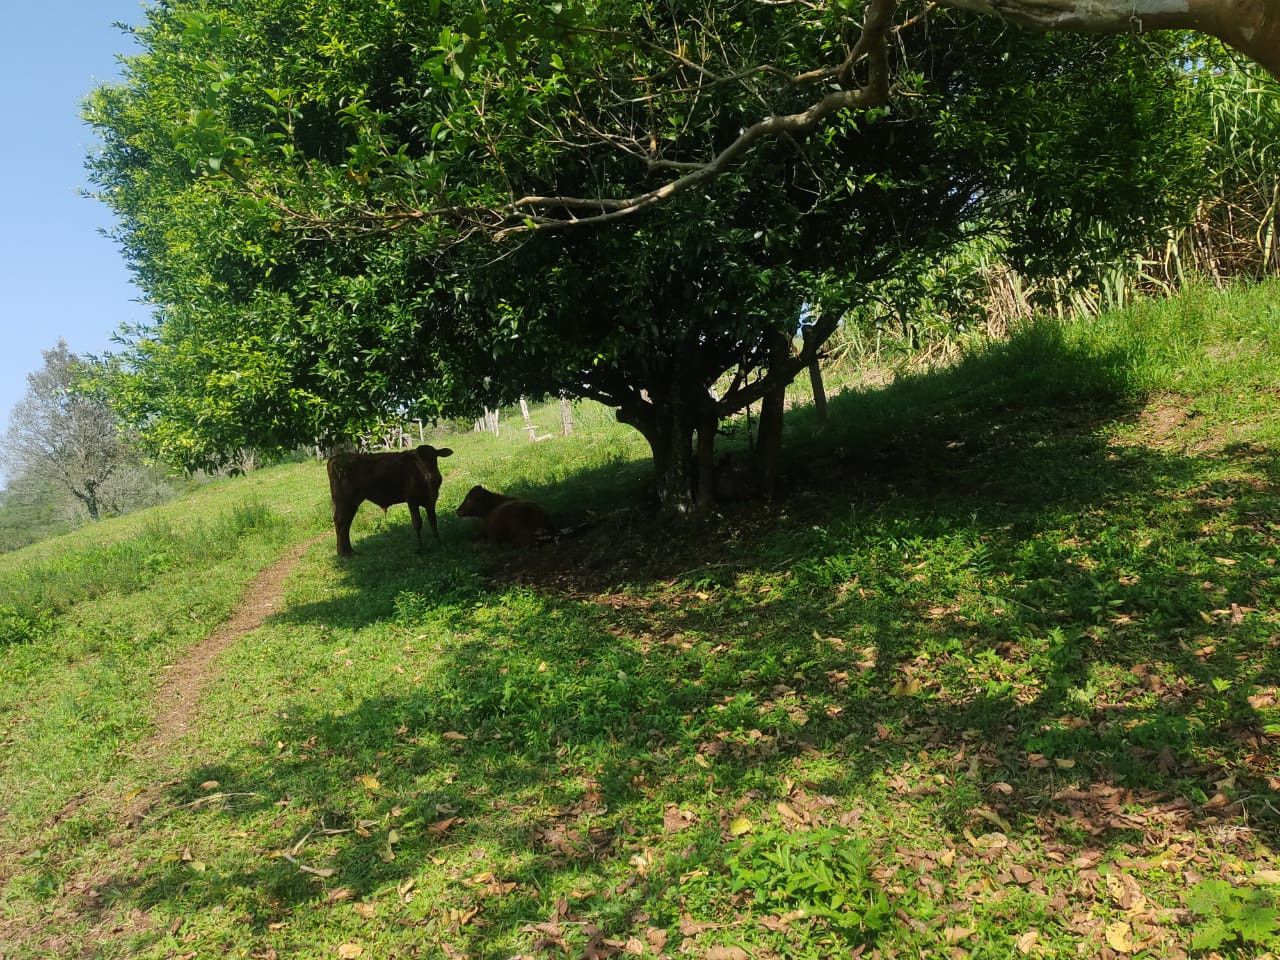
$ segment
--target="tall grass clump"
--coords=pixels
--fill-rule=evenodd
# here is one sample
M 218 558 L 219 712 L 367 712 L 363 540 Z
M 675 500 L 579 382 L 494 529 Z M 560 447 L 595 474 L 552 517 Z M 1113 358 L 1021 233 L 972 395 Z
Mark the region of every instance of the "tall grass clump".
M 124 596 L 147 588 L 160 575 L 177 569 L 220 561 L 234 554 L 245 539 L 283 529 L 283 517 L 263 503 L 251 502 L 235 505 L 205 522 L 180 527 L 171 521 L 149 521 L 133 536 L 108 544 L 89 543 L 81 549 L 64 552 L 0 572 L 0 645 L 32 639 L 46 632 L 53 620 L 79 603 L 111 595 Z

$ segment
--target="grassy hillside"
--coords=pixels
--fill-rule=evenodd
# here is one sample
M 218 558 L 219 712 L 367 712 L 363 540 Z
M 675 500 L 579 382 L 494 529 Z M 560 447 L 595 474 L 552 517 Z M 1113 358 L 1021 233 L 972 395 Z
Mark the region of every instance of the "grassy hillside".
M 351 563 L 334 560 L 322 469 L 301 464 L 214 485 L 189 499 L 0 558 L 0 797 L 0 955 L 20 957 L 511 957 L 515 956 L 890 957 L 1258 956 L 1274 948 L 1280 806 L 1280 619 L 1278 615 L 1280 286 L 1225 294 L 1204 291 L 1075 327 L 1039 326 L 944 371 L 837 398 L 824 431 L 804 408 L 791 411 L 786 499 L 773 508 L 734 505 L 707 522 L 668 526 L 643 511 L 643 441 L 597 416 L 572 438 L 456 436 L 445 469 L 440 546 L 415 554 L 404 508 L 361 511 Z M 189 734 L 159 751 L 147 748 L 164 671 L 228 615 L 244 585 L 288 547 L 318 537 L 287 584 L 286 607 L 220 657 Z M 451 510 L 473 482 L 538 498 L 566 518 L 595 521 L 583 536 L 521 554 L 478 549 Z

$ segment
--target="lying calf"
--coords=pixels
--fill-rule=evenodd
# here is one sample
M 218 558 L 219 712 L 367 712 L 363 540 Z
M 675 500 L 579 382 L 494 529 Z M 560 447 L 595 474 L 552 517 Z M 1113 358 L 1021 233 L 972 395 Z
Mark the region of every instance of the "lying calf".
M 483 522 L 482 529 L 485 539 L 491 544 L 507 544 L 523 547 L 529 546 L 540 540 L 552 538 L 556 532 L 549 514 L 535 502 L 506 496 L 486 490 L 482 485 L 476 485 L 470 490 L 457 510 L 457 516 L 480 518 Z

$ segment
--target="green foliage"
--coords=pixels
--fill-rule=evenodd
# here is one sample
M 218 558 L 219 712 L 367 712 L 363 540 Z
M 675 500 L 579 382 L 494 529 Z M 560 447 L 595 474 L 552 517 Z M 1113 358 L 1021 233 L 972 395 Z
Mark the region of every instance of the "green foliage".
M 1197 917 L 1192 931 L 1191 945 L 1194 950 L 1215 950 L 1236 942 L 1263 947 L 1280 943 L 1280 910 L 1274 896 L 1267 890 L 1236 887 L 1224 880 L 1208 879 L 1196 884 L 1186 895 L 1187 908 Z
M 839 937 L 856 942 L 872 942 L 893 922 L 893 909 L 884 891 L 869 875 L 873 860 L 868 845 L 842 830 L 822 829 L 797 833 L 771 829 L 749 840 L 727 858 L 731 892 L 749 891 L 757 908 L 784 914 L 796 909 L 827 924 Z
M 387 415 L 430 418 L 473 415 L 479 407 L 566 391 L 621 407 L 689 403 L 726 371 L 767 374 L 771 337 L 791 330 L 801 302 L 820 300 L 829 319 L 873 297 L 876 280 L 915 273 L 970 235 L 1002 234 L 1027 268 L 1061 270 L 1146 240 L 1187 197 L 1201 135 L 1174 39 L 1034 36 L 935 10 L 926 29 L 904 29 L 894 47 L 898 85 L 887 107 L 839 116 L 811 136 L 762 141 L 716 182 L 603 230 L 538 237 L 501 251 L 484 239 L 484 211 L 526 194 L 622 197 L 649 190 L 667 171 L 710 158 L 759 117 L 804 109 L 819 87 L 778 80 L 844 56 L 841 32 L 860 18 L 860 5 L 693 4 L 513 2 L 478 10 L 473 4 L 312 0 L 202 4 L 181 0 L 150 11 L 122 85 L 99 88 L 86 109 L 105 146 L 90 165 L 102 196 L 122 219 L 121 243 L 159 313 L 155 325 L 126 333 L 132 370 L 117 393 L 155 451 L 175 463 L 212 465 L 246 444 L 274 449 L 361 434 Z M 739 79 L 707 83 L 708 73 Z

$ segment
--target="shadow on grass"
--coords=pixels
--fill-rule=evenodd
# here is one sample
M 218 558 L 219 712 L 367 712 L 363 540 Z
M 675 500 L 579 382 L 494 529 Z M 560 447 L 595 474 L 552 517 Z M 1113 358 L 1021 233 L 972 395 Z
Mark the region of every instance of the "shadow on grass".
M 1011 836 L 1076 850 L 1126 851 L 1151 839 L 1249 815 L 1253 838 L 1273 850 L 1280 844 L 1273 747 L 1250 693 L 1280 681 L 1275 556 L 1279 477 L 1272 452 L 1252 447 L 1196 456 L 1109 439 L 1141 407 L 1122 378 L 1127 359 L 1077 352 L 1042 330 L 953 370 L 832 402 L 832 429 L 819 437 L 800 424 L 791 498 L 774 510 L 744 507 L 713 523 L 675 529 L 636 514 L 613 515 L 585 537 L 526 555 L 474 554 L 460 525 L 444 524 L 444 545 L 417 559 L 394 528 L 367 537 L 345 573 L 352 595 L 287 611 L 281 621 L 354 627 L 385 620 L 444 636 L 421 683 L 334 715 L 299 701 L 257 747 L 189 772 L 171 800 L 190 804 L 209 778 L 259 795 L 240 807 L 191 813 L 206 830 L 230 831 L 283 803 L 311 826 L 350 831 L 316 838 L 296 858 L 334 872 L 324 880 L 283 858 L 262 858 L 192 880 L 180 863 L 114 887 L 114 902 L 187 914 L 233 902 L 259 933 L 340 886 L 358 898 L 415 877 L 424 887 L 399 920 L 481 957 L 510 956 L 525 940 L 523 925 L 582 917 L 573 949 L 590 950 L 592 937 L 628 938 L 644 925 L 672 928 L 698 903 L 698 887 L 676 881 L 706 869 L 706 906 L 723 894 L 728 820 L 734 804 L 788 796 L 785 780 L 829 801 L 829 818 L 874 803 L 885 809 L 917 787 L 930 798 L 923 814 L 948 836 L 981 825 L 978 808 L 1004 821 Z M 704 810 L 672 851 L 661 847 L 667 803 Z M 619 467 L 573 481 L 584 505 L 596 485 L 634 475 Z M 517 886 L 496 895 L 463 879 L 484 869 Z M 630 865 L 651 844 L 665 850 L 641 877 Z M 902 839 L 885 823 L 867 829 L 887 850 Z M 483 910 L 477 923 L 450 922 L 444 907 Z M 438 889 L 426 886 L 427 863 L 443 860 Z M 377 791 L 352 787 L 376 763 Z M 572 886 L 586 891 L 566 908 L 557 902 Z

